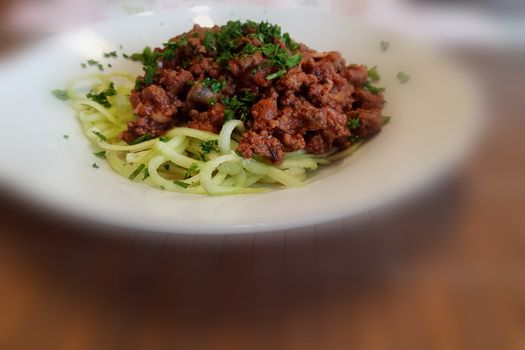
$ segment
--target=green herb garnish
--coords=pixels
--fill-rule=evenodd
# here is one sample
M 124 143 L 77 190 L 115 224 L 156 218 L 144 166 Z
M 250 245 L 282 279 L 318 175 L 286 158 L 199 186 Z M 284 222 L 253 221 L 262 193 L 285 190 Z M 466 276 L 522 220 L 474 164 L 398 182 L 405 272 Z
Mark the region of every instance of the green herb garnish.
M 211 32 L 207 31 L 205 34 L 205 35 L 203 43 L 205 47 L 207 52 L 215 52 L 217 49 L 217 43 L 215 37 Z
M 280 70 L 267 76 L 266 79 L 268 80 L 272 80 L 283 76 L 286 72 L 285 68 Z
M 369 80 L 368 82 L 363 85 L 363 89 L 368 91 L 376 95 L 383 93 L 386 89 L 381 87 L 376 87 L 371 84 Z
M 301 45 L 298 43 L 292 40 L 289 34 L 290 33 L 284 33 L 282 36 L 284 40 L 286 45 L 290 50 L 294 51 L 300 48 Z
M 187 46 L 189 43 L 187 35 L 183 35 L 181 38 L 173 42 L 168 42 L 163 44 L 164 46 L 173 50 L 176 50 L 180 48 L 180 47 Z
M 149 171 L 147 167 L 144 171 L 144 175 L 142 180 L 144 181 L 145 180 L 150 177 Z
M 149 134 L 145 134 L 138 137 L 130 142 L 129 145 L 133 145 L 137 144 L 153 139 L 153 136 Z
M 129 177 L 130 180 L 134 180 L 145 168 L 146 167 L 143 163 L 139 165 L 135 170 Z
M 390 45 L 390 43 L 389 42 L 381 41 L 380 44 L 381 51 L 385 52 L 389 49 Z
M 190 178 L 196 175 L 199 171 L 199 167 L 197 163 L 192 163 L 190 167 L 188 168 L 186 173 L 184 177 L 185 180 Z
M 105 142 L 106 140 L 107 142 L 107 138 L 102 134 L 98 131 L 93 131 L 93 135 L 94 133 L 100 140 L 101 141 Z
M 92 92 L 88 93 L 86 96 L 87 98 L 92 100 L 107 108 L 111 108 L 111 103 L 109 102 L 107 98 L 111 96 L 115 96 L 117 92 L 116 91 L 114 87 L 114 83 L 112 82 L 111 82 L 108 88 L 100 93 L 96 94 Z
M 109 57 L 116 58 L 117 58 L 117 53 L 116 51 L 112 51 L 112 52 L 105 53 L 103 54 L 105 58 L 111 58 Z
M 368 75 L 369 79 L 373 82 L 376 82 L 380 80 L 381 78 L 376 66 L 368 70 Z
M 159 141 L 164 142 L 165 142 L 165 143 L 170 141 L 172 139 L 168 137 L 161 137 L 160 136 Z
M 275 73 L 271 74 L 267 76 L 267 79 L 270 80 L 280 77 L 285 74 L 287 70 L 296 66 L 301 62 L 302 58 L 301 54 L 290 55 L 286 50 L 282 49 L 279 45 L 275 44 L 263 44 L 259 49 L 268 60 L 268 63 L 272 65 L 276 66 L 280 69 Z
M 357 135 L 352 135 L 349 137 L 349 141 L 353 144 L 357 143 L 360 139 L 361 138 Z
M 358 118 L 351 118 L 350 120 L 349 118 L 347 125 L 349 129 L 358 129 L 360 126 L 360 119 Z
M 205 141 L 201 142 L 200 146 L 203 153 L 205 155 L 213 151 L 219 152 L 218 144 L 218 140 L 208 140 L 210 141 Z
M 87 61 L 87 64 L 90 66 L 97 66 L 97 68 L 101 71 L 105 70 L 104 69 L 103 65 L 99 62 L 95 60 L 91 59 Z
M 95 156 L 103 159 L 106 159 L 106 151 L 99 151 L 101 152 L 97 152 L 93 153 Z
M 150 47 L 145 47 L 141 53 L 135 53 L 131 55 L 122 54 L 126 58 L 135 61 L 142 62 L 145 74 L 143 80 L 137 80 L 135 87 L 135 90 L 140 90 L 145 86 L 152 85 L 158 64 L 157 60 L 161 54 L 157 51 L 153 51 Z
M 221 91 L 224 87 L 226 84 L 226 80 L 224 79 L 220 80 L 217 80 L 209 78 L 205 78 L 202 83 L 204 87 L 208 87 L 213 93 L 217 93 Z
M 410 76 L 407 74 L 401 71 L 396 75 L 396 78 L 401 82 L 399 83 L 404 84 L 406 83 L 410 80 Z
M 134 53 L 131 55 L 123 54 L 123 57 L 131 60 L 141 62 L 146 65 L 148 65 L 154 62 L 155 62 L 158 57 L 158 53 L 154 51 L 148 46 L 143 49 L 142 53 Z
M 242 95 L 230 97 L 223 97 L 222 102 L 225 107 L 224 118 L 224 122 L 234 119 L 238 119 L 243 121 L 247 120 L 251 113 L 251 107 L 255 101 L 255 97 L 250 91 L 245 91 Z
M 64 139 L 69 139 L 69 135 L 65 134 L 63 136 Z
M 100 167 L 95 163 L 93 163 L 92 166 L 93 168 L 97 169 Z
M 388 124 L 391 120 L 391 117 L 389 116 L 384 116 L 383 119 L 383 125 L 384 125 Z
M 63 89 L 54 89 L 53 91 L 52 89 L 52 94 L 58 99 L 64 101 L 69 100 L 69 94 L 67 90 Z
M 191 186 L 190 184 L 180 181 L 174 181 L 174 184 L 181 187 L 186 189 Z

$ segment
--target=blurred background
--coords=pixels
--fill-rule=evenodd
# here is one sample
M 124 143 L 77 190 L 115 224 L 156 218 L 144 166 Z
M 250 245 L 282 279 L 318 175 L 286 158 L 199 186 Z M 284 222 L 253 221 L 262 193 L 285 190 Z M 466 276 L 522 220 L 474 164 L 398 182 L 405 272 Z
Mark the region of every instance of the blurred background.
M 71 220 L 45 215 L 6 194 L 0 194 L 0 349 L 353 349 L 525 349 L 525 89 L 525 2 L 521 0 L 248 0 L 243 3 L 293 7 L 304 6 L 368 20 L 416 36 L 448 52 L 472 72 L 484 90 L 488 124 L 479 144 L 461 168 L 432 188 L 394 208 L 300 230 L 235 236 L 150 235 L 104 227 L 79 225 Z M 97 1 L 81 0 L 1 0 L 0 5 L 0 60 L 44 37 L 90 23 L 152 11 L 166 11 L 198 4 L 188 0 Z M 212 4 L 228 1 L 208 1 Z

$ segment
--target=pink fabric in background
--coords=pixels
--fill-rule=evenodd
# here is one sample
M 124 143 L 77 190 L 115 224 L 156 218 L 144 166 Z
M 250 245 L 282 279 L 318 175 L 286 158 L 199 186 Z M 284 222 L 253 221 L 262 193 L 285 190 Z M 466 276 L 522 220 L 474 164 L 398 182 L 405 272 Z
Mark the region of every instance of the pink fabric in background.
M 506 21 L 498 20 L 474 7 L 460 7 L 448 4 L 438 4 L 431 6 L 420 6 L 408 0 L 214 0 L 206 2 L 191 0 L 18 0 L 15 7 L 6 20 L 8 29 L 16 33 L 41 33 L 46 34 L 63 31 L 95 22 L 153 11 L 163 12 L 178 8 L 206 4 L 212 6 L 221 4 L 238 5 L 244 4 L 289 7 L 303 7 L 315 8 L 341 15 L 357 17 L 415 36 L 445 44 L 467 45 L 478 44 L 497 45 L 516 35 L 516 30 L 509 29 L 513 36 L 505 33 Z
M 8 15 L 7 22 L 10 29 L 19 32 L 51 33 L 70 29 L 90 23 L 150 11 L 162 11 L 171 10 L 182 7 L 188 7 L 200 4 L 206 4 L 210 5 L 219 4 L 240 5 L 238 4 L 272 6 L 285 6 L 290 7 L 303 6 L 333 11 L 339 14 L 355 14 L 363 10 L 366 2 L 361 0 L 227 0 L 219 0 L 203 2 L 188 0 L 98 0 L 54 0 L 38 1 L 20 0 L 14 8 Z

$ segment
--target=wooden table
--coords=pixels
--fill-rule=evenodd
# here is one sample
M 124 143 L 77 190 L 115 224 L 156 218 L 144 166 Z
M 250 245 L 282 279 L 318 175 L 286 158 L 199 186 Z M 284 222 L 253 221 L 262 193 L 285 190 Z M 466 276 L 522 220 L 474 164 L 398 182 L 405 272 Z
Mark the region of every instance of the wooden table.
M 386 212 L 363 215 L 348 221 L 345 231 L 340 224 L 328 224 L 301 232 L 229 236 L 206 236 L 145 234 L 84 225 L 39 213 L 5 193 L 0 198 L 0 349 L 148 349 L 317 349 L 525 349 L 525 99 L 522 92 L 524 65 L 521 53 L 512 55 L 471 53 L 462 56 L 487 84 L 490 120 L 486 137 L 463 168 L 437 187 Z

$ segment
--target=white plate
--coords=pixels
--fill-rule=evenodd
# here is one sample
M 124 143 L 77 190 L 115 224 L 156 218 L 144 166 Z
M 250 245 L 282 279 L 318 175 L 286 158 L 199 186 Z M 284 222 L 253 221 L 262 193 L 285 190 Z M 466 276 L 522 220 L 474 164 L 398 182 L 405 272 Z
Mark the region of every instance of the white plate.
M 310 10 L 249 7 L 200 7 L 192 9 L 127 18 L 98 24 L 87 29 L 46 40 L 11 62 L 0 67 L 2 110 L 2 146 L 0 173 L 3 181 L 43 203 L 98 221 L 155 231 L 207 233 L 232 233 L 266 231 L 309 225 L 339 218 L 367 210 L 410 192 L 428 183 L 457 161 L 468 147 L 479 125 L 477 96 L 473 85 L 460 68 L 444 57 L 406 38 L 362 22 Z M 336 50 L 342 52 L 347 61 L 379 67 L 388 102 L 385 115 L 392 115 L 392 120 L 379 135 L 369 142 L 353 157 L 324 168 L 303 188 L 286 189 L 263 194 L 217 197 L 169 193 L 131 182 L 112 172 L 108 165 L 93 156 L 91 147 L 73 113 L 69 108 L 51 96 L 50 90 L 64 86 L 70 78 L 83 73 L 79 63 L 91 58 L 103 60 L 101 53 L 119 49 L 121 44 L 128 53 L 139 51 L 145 46 L 159 46 L 169 38 L 190 29 L 194 22 L 205 24 L 222 24 L 231 19 L 267 20 L 280 25 L 295 38 L 318 50 Z M 120 59 L 103 61 L 113 64 L 115 70 L 141 71 L 135 64 Z M 400 70 L 413 76 L 409 83 L 401 85 L 395 77 Z M 382 40 L 391 42 L 390 49 L 384 53 L 378 47 Z M 92 168 L 92 162 L 98 162 L 100 169 Z

